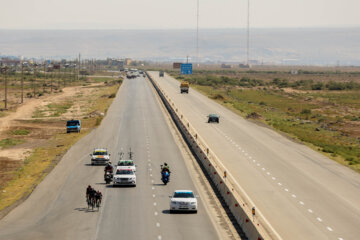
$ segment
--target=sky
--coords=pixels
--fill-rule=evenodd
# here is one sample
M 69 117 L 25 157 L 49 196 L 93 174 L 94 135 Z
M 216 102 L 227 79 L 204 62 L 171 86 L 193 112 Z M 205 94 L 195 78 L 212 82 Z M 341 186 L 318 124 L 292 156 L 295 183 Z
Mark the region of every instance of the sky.
M 196 12 L 197 0 L 30 0 L 0 0 L 0 29 L 192 29 L 196 28 Z M 359 0 L 250 0 L 250 27 L 261 28 L 295 28 L 318 27 L 360 27 Z M 246 28 L 247 16 L 247 0 L 199 0 L 199 28 Z

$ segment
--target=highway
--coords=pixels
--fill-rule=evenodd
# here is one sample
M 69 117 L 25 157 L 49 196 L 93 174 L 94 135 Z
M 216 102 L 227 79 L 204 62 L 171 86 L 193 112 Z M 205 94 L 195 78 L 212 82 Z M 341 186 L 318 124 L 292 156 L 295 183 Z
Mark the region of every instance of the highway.
M 0 221 L 0 239 L 12 240 L 37 239 L 167 239 L 222 239 L 214 225 L 214 221 L 205 209 L 203 199 L 199 199 L 198 214 L 169 214 L 169 196 L 177 189 L 191 189 L 198 194 L 180 150 L 174 138 L 154 92 L 148 80 L 140 77 L 135 79 L 125 80 L 100 126 L 82 139 L 68 151 L 60 162 L 35 190 L 30 197 Z M 134 154 L 133 160 L 137 165 L 137 187 L 114 187 L 105 185 L 103 179 L 103 166 L 91 166 L 89 155 L 95 147 L 103 147 L 108 148 L 113 163 L 119 159 L 118 153 L 122 150 L 127 154 L 130 147 Z M 85 199 L 85 189 L 89 184 L 102 192 L 104 197 L 102 206 L 99 211 L 88 211 Z M 160 164 L 168 162 L 172 170 L 171 180 L 167 187 L 163 185 L 160 179 Z
M 359 239 L 360 233 L 360 175 L 353 171 L 333 161 L 305 146 L 289 139 L 271 129 L 246 120 L 191 88 L 188 94 L 180 94 L 179 82 L 165 73 L 165 77 L 159 77 L 159 72 L 150 72 L 151 76 L 165 92 L 184 116 L 197 131 L 249 196 L 270 224 L 283 239 Z M 210 112 L 220 114 L 220 124 L 207 124 L 207 116 Z

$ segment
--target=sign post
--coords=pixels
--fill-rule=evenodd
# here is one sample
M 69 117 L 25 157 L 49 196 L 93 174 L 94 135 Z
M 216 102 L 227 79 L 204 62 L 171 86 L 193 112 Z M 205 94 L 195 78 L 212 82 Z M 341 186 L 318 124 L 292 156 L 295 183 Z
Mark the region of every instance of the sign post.
M 187 75 L 192 74 L 192 64 L 190 63 L 183 64 L 185 63 L 181 64 L 181 74 Z

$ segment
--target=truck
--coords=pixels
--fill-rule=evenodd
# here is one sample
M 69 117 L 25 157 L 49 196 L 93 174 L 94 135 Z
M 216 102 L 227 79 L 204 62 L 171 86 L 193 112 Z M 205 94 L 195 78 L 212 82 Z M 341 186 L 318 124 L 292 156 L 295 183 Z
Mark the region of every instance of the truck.
M 159 77 L 164 77 L 164 72 L 162 71 L 159 72 Z
M 181 82 L 180 87 L 180 91 L 181 95 L 183 93 L 188 93 L 189 91 L 189 83 L 187 81 L 182 81 L 184 82 Z
M 76 120 L 72 119 L 72 120 L 67 121 L 66 127 L 67 133 L 73 132 L 77 132 L 79 133 L 81 129 L 81 120 Z

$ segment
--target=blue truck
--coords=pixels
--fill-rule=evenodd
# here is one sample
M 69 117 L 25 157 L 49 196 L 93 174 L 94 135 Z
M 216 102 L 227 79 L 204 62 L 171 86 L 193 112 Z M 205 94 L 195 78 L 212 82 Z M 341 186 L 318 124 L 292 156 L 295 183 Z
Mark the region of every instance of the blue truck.
M 67 133 L 73 132 L 77 132 L 79 133 L 81 129 L 81 120 L 69 120 L 66 125 Z

